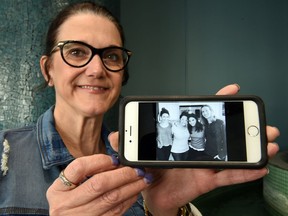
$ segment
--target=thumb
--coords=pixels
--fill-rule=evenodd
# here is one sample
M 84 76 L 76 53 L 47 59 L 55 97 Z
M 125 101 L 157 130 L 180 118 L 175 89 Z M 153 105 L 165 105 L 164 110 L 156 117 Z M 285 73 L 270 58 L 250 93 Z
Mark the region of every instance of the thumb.
M 219 90 L 216 94 L 217 95 L 232 95 L 237 94 L 240 90 L 240 86 L 237 84 L 232 84 L 228 85 Z
M 108 137 L 108 139 L 113 149 L 118 152 L 119 137 L 119 133 L 118 131 L 116 132 L 111 132 Z

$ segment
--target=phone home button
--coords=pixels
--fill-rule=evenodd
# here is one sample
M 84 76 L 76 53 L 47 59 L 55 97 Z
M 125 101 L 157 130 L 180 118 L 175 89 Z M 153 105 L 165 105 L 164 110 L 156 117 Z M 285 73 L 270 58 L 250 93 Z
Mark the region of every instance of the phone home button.
M 259 130 L 258 127 L 257 127 L 253 125 L 251 126 L 249 126 L 247 130 L 248 130 L 248 134 L 253 137 L 257 136 L 259 134 Z

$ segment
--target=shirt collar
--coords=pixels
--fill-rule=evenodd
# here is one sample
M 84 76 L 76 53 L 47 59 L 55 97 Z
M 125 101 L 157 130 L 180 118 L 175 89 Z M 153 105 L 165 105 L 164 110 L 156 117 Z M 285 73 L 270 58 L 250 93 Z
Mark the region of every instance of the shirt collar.
M 40 151 L 43 167 L 45 169 L 49 169 L 54 166 L 66 165 L 75 159 L 69 152 L 60 136 L 55 127 L 55 122 L 53 114 L 54 110 L 54 106 L 53 106 L 39 117 L 36 127 L 37 139 Z M 112 148 L 108 140 L 108 136 L 110 132 L 104 125 L 102 125 L 101 136 L 105 144 L 107 154 L 111 155 L 116 153 Z

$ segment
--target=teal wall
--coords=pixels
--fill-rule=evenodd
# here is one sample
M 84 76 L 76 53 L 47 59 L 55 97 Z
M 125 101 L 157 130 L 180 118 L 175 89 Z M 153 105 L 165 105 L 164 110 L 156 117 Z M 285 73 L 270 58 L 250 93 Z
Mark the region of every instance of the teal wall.
M 133 55 L 129 67 L 131 78 L 123 90 L 122 95 L 143 95 L 162 94 L 185 95 L 214 94 L 221 86 L 236 82 L 241 85 L 241 94 L 255 94 L 261 96 L 266 104 L 267 120 L 269 124 L 278 126 L 283 134 L 278 140 L 282 150 L 287 149 L 288 139 L 286 113 L 288 109 L 287 91 L 288 51 L 288 0 L 156 0 L 137 1 L 133 0 L 102 0 L 102 2 L 120 18 L 126 32 L 127 47 L 133 51 Z M 34 88 L 43 82 L 39 67 L 39 59 L 42 53 L 46 29 L 51 17 L 55 15 L 63 6 L 71 2 L 76 2 L 81 0 L 1 0 L 0 13 L 0 114 L 0 129 L 11 128 L 26 125 L 36 121 L 39 115 L 54 102 L 53 91 L 48 89 L 42 92 L 35 92 Z M 110 112 L 106 120 L 115 130 L 117 127 L 117 107 Z
M 1 0 L 0 11 L 0 95 L 0 129 L 13 128 L 31 124 L 36 121 L 39 115 L 54 103 L 54 93 L 52 89 L 46 89 L 43 91 L 37 91 L 34 89 L 44 82 L 40 71 L 39 62 L 40 57 L 44 50 L 45 36 L 49 24 L 52 17 L 67 4 L 81 1 L 79 0 Z M 95 2 L 99 2 L 105 5 L 118 17 L 120 16 L 120 0 L 95 0 Z
M 218 89 L 227 84 L 236 83 L 241 85 L 240 94 L 254 94 L 262 97 L 266 105 L 267 124 L 278 126 L 282 134 L 277 141 L 283 151 L 288 149 L 287 117 L 288 103 L 288 27 L 288 0 L 282 0 L 160 0 L 156 1 L 152 0 L 139 1 L 129 0 L 121 0 L 121 20 L 126 32 L 127 42 L 127 47 L 133 51 L 129 69 L 131 78 L 128 84 L 123 90 L 123 95 L 151 95 L 155 94 L 165 95 L 169 94 L 176 95 L 193 95 L 214 94 Z

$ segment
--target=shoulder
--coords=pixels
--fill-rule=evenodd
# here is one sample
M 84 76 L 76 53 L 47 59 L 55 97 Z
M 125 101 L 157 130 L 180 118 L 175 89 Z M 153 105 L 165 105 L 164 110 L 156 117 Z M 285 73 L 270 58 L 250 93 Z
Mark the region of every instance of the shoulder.
M 216 119 L 216 123 L 220 125 L 224 125 L 224 122 L 222 120 L 218 119 Z
M 1 162 L 0 160 L 1 168 L 1 172 L 4 177 L 7 174 L 8 170 L 8 159 L 10 156 L 10 152 L 16 153 L 15 152 L 16 148 L 18 148 L 17 142 L 26 144 L 28 142 L 26 142 L 24 133 L 31 133 L 32 130 L 33 132 L 33 127 L 26 127 L 22 128 L 5 130 L 0 131 L 0 156 Z M 23 153 L 21 150 L 18 152 Z M 24 137 L 24 141 L 23 139 L 22 137 Z
M 30 125 L 32 126 L 27 126 L 19 128 L 12 129 L 8 129 L 0 131 L 0 142 L 4 140 L 6 138 L 4 137 L 19 136 L 23 136 L 23 134 L 30 133 L 34 131 L 35 131 L 35 125 Z
M 12 144 L 16 142 L 20 142 L 24 140 L 28 137 L 30 138 L 35 135 L 35 128 L 37 128 L 33 125 L 34 126 L 28 126 L 20 128 L 13 129 L 9 129 L 0 131 L 0 154 L 3 150 L 3 146 L 6 139 L 10 144 Z

